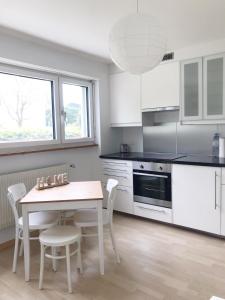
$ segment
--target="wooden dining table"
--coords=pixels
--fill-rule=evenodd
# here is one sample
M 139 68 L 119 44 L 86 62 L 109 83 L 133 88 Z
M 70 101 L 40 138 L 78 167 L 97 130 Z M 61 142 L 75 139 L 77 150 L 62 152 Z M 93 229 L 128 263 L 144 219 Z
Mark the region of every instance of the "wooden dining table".
M 95 208 L 98 219 L 98 236 L 99 260 L 100 274 L 104 275 L 104 256 L 103 233 L 102 206 L 103 196 L 101 182 L 99 181 L 84 181 L 80 182 L 71 182 L 66 185 L 42 190 L 38 190 L 34 187 L 20 202 L 22 205 L 23 227 L 24 256 L 25 281 L 30 281 L 30 251 L 29 228 L 29 220 L 28 216 L 30 212 L 41 211 L 56 211 L 71 210 L 82 209 Z

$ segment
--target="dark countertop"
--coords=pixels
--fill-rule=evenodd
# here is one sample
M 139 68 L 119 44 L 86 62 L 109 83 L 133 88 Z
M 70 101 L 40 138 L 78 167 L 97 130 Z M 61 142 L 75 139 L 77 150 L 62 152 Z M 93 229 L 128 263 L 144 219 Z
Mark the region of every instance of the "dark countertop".
M 221 167 L 225 167 L 225 158 L 221 158 L 210 156 L 193 155 L 171 154 L 163 153 L 159 154 L 143 152 L 132 152 L 128 153 L 117 153 L 101 155 L 100 158 L 107 159 L 123 160 L 138 161 L 150 162 L 169 163 L 175 164 L 194 165 L 202 166 Z
M 130 152 L 128 153 L 115 153 L 111 154 L 101 155 L 100 158 L 108 159 L 123 160 L 137 161 L 148 162 L 156 162 L 167 163 L 174 159 L 178 157 L 181 157 L 181 155 L 172 154 L 168 153 L 164 153 L 158 154 L 160 153 L 139 152 Z
M 181 158 L 179 158 L 172 162 L 173 164 L 177 164 L 194 165 L 203 166 L 220 167 L 225 167 L 225 158 L 222 158 L 210 156 L 201 156 L 195 155 L 197 156 L 192 155 L 188 155 Z

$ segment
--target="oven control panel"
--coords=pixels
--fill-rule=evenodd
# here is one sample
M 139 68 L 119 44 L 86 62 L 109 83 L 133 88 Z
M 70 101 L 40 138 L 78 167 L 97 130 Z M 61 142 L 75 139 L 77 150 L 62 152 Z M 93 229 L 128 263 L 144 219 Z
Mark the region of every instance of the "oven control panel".
M 158 172 L 171 173 L 171 164 L 165 163 L 146 162 L 134 161 L 133 161 L 133 169 L 137 170 L 150 171 Z

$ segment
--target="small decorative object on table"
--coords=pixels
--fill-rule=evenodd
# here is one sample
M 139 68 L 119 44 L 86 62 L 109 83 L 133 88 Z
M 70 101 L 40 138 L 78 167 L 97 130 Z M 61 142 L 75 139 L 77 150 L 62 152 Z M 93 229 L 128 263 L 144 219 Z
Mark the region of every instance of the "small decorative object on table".
M 66 173 L 61 173 L 63 174 L 58 174 L 51 176 L 53 177 L 49 176 L 45 177 L 37 178 L 37 183 L 36 188 L 37 190 L 41 190 L 55 187 L 64 185 L 69 184 L 68 178 L 68 174 Z

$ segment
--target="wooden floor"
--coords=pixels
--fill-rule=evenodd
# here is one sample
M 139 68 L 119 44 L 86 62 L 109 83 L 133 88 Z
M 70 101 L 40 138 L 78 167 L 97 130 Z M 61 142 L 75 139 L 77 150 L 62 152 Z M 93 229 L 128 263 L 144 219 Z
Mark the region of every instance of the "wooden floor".
M 19 259 L 18 271 L 16 275 L 11 272 L 12 255 L 13 249 L 7 249 L 0 252 L 0 300 L 16 300 L 20 299 L 27 300 L 65 299 L 88 300 L 143 300 L 147 299 L 156 300 L 162 299 L 181 300 L 209 299 L 213 295 L 225 298 L 225 241 L 215 238 L 156 223 L 146 220 L 118 215 L 114 217 L 115 228 L 119 251 L 121 256 L 121 265 L 116 265 L 109 238 L 105 239 L 105 276 L 100 276 L 98 270 L 98 256 L 96 239 L 90 238 L 83 245 L 84 275 L 78 275 L 74 267 L 73 274 L 73 285 L 74 293 L 70 295 L 67 291 L 65 264 L 61 260 L 59 269 L 55 274 L 51 269 L 50 260 L 46 264 L 43 292 L 38 290 L 39 263 L 39 246 L 37 241 L 32 243 L 32 280 L 28 283 L 24 283 L 23 260 Z

